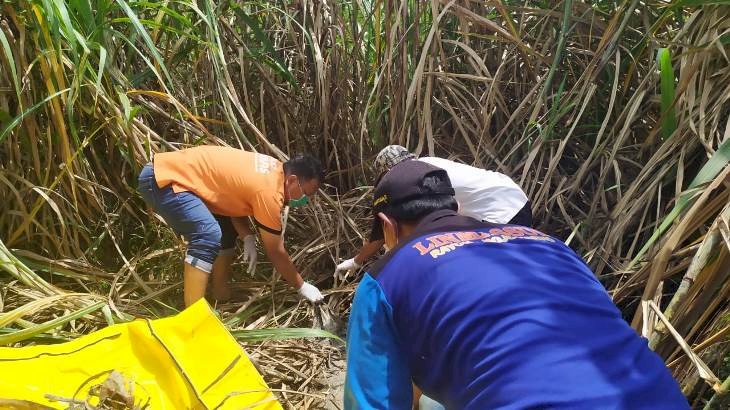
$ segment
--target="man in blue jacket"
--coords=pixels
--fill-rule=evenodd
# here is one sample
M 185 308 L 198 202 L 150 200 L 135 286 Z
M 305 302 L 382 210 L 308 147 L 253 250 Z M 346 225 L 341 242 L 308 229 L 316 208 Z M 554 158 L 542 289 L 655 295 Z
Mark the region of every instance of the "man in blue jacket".
M 536 230 L 522 226 L 493 224 L 458 215 L 454 193 L 446 171 L 423 162 L 406 160 L 392 168 L 375 188 L 373 209 L 382 224 L 388 253 L 365 274 L 355 294 L 348 331 L 348 364 L 345 397 L 345 409 L 410 409 L 412 405 L 412 382 L 429 396 L 451 409 L 495 409 L 554 408 L 577 409 L 688 409 L 687 402 L 662 361 L 623 319 L 600 283 L 581 259 L 563 243 Z

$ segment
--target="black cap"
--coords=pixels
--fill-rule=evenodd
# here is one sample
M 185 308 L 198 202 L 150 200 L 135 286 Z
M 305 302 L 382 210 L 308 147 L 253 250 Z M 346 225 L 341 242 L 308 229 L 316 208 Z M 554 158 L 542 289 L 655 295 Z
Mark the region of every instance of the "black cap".
M 372 206 L 373 212 L 373 221 L 370 238 L 370 242 L 384 239 L 382 227 L 376 215 L 380 212 L 388 213 L 388 209 L 401 203 L 423 197 L 428 197 L 438 195 L 456 195 L 446 171 L 430 164 L 416 160 L 406 160 L 397 164 L 387 172 L 380 175 L 375 184 L 374 197 Z M 427 177 L 438 176 L 439 184 L 423 184 Z

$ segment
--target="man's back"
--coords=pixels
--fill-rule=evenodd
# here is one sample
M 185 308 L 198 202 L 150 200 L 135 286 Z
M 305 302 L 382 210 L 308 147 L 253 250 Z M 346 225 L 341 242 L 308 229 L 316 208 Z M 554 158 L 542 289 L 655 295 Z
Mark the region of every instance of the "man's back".
M 493 226 L 455 215 L 452 211 L 439 211 L 428 216 L 418 226 L 414 239 L 401 243 L 364 278 L 355 300 L 349 336 L 350 352 L 346 401 L 353 407 L 400 408 L 403 373 L 408 374 L 426 394 L 452 408 L 488 409 L 497 408 L 687 408 L 684 398 L 662 362 L 626 323 L 600 284 L 578 256 L 560 242 L 532 229 L 515 226 Z M 368 375 L 372 378 L 384 377 L 384 388 L 378 393 L 361 385 Z M 373 334 L 368 346 L 357 346 L 366 333 Z M 379 368 L 379 355 L 395 358 Z M 386 320 L 373 320 L 379 312 L 385 312 Z
M 175 192 L 192 191 L 204 201 L 211 211 L 217 214 L 236 217 L 253 215 L 258 223 L 273 231 L 281 230 L 280 211 L 283 205 L 284 173 L 282 163 L 274 158 L 261 154 L 223 146 L 200 146 L 177 151 L 157 154 L 154 159 L 155 177 L 160 188 L 171 184 Z

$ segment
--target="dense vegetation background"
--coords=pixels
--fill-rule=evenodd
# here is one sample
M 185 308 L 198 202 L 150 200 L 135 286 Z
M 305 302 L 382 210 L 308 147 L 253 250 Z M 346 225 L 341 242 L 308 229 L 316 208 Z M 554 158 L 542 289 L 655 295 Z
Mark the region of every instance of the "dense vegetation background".
M 328 167 L 327 185 L 313 206 L 290 215 L 287 244 L 296 261 L 311 280 L 330 290 L 329 307 L 344 318 L 355 280 L 332 281 L 334 262 L 353 253 L 366 234 L 368 193 L 373 155 L 387 143 L 400 143 L 419 153 L 447 157 L 506 173 L 518 181 L 531 198 L 538 228 L 567 241 L 589 263 L 627 317 L 669 365 L 695 407 L 701 407 L 728 389 L 728 338 L 730 334 L 730 216 L 728 175 L 730 156 L 730 6 L 726 0 L 623 1 L 327 0 L 258 1 L 166 0 L 5 0 L 0 5 L 0 241 L 0 343 L 61 340 L 131 316 L 165 316 L 179 309 L 182 242 L 146 211 L 135 191 L 137 173 L 153 153 L 200 144 L 226 144 L 283 158 L 301 150 L 317 154 Z M 271 274 L 270 266 L 263 262 L 254 278 L 238 277 L 236 303 L 220 308 L 231 329 L 310 326 L 312 311 Z M 317 405 L 317 398 L 286 393 L 286 389 L 316 391 L 306 376 L 322 367 L 327 349 L 266 343 L 257 357 L 268 380 L 292 406 Z M 242 341 L 251 342 L 287 331 L 261 333 L 237 331 Z

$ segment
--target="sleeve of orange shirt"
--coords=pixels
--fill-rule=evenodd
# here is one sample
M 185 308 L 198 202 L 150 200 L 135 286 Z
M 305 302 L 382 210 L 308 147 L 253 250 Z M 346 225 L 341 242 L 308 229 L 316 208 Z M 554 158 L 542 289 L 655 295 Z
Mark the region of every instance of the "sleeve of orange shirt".
M 255 222 L 259 227 L 275 235 L 280 235 L 282 227 L 281 216 L 281 211 L 283 204 L 283 199 L 280 193 L 276 191 L 258 191 L 252 202 L 252 215 Z

